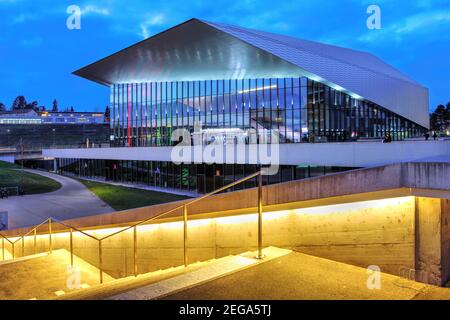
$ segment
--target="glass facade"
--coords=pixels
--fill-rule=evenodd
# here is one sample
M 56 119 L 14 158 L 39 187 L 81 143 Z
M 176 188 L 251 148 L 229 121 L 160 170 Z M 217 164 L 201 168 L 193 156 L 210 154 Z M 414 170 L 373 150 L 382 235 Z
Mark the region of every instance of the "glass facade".
M 299 78 L 264 79 L 214 80 L 118 84 L 111 86 L 111 144 L 115 147 L 128 147 L 170 146 L 175 144 L 171 139 L 172 132 L 177 129 L 184 128 L 194 132 L 194 124 L 201 124 L 202 130 L 203 143 L 207 145 L 211 139 L 231 143 L 257 143 L 263 139 L 269 143 L 273 132 L 278 132 L 280 143 L 323 142 L 354 141 L 361 139 L 370 139 L 381 138 L 389 133 L 394 141 L 422 135 L 424 128 L 392 112 L 366 100 L 359 99 L 323 84 L 304 77 Z M 249 139 L 249 130 L 257 131 L 258 140 Z
M 119 160 L 80 159 L 61 158 L 57 160 L 60 173 L 79 177 L 92 178 L 101 180 L 121 183 L 182 190 L 197 193 L 208 193 L 261 170 L 258 165 L 244 165 L 238 164 L 230 165 L 214 164 L 210 165 L 204 164 L 185 164 L 177 165 L 171 162 L 151 161 Z M 264 184 L 271 184 L 303 179 L 346 171 L 354 168 L 339 167 L 305 166 L 281 166 L 277 174 L 272 176 L 264 176 L 263 180 Z M 257 186 L 256 178 L 229 190 L 239 190 L 245 188 L 252 188 Z

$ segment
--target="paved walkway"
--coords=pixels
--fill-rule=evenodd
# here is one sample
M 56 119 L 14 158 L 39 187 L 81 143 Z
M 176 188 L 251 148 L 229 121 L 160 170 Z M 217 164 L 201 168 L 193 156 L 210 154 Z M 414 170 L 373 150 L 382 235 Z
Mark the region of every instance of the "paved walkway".
M 199 193 L 170 188 L 156 187 L 150 186 L 143 184 L 123 183 L 119 182 L 107 181 L 104 179 L 93 178 L 83 177 L 77 177 L 77 178 L 88 181 L 97 182 L 117 186 L 121 186 L 121 187 L 138 189 L 152 191 L 165 193 L 184 196 L 193 198 L 202 196 L 204 194 L 199 194 Z
M 26 171 L 48 177 L 57 181 L 63 186 L 60 189 L 54 192 L 43 194 L 31 195 L 20 197 L 10 197 L 7 199 L 0 199 L 0 211 L 8 211 L 9 215 L 9 229 L 30 226 L 38 224 L 47 218 L 51 216 L 62 220 L 98 214 L 114 212 L 115 210 L 98 198 L 79 182 L 70 178 L 36 170 L 26 170 Z

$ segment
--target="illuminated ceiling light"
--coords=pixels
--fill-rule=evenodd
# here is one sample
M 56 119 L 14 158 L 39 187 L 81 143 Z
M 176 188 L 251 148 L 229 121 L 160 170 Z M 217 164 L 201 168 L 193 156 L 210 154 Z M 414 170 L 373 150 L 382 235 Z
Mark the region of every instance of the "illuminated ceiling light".
M 278 88 L 277 85 L 271 85 L 273 86 L 258 87 L 260 88 L 249 89 L 241 91 L 238 91 L 238 94 L 242 94 L 251 92 L 262 91 L 260 90 L 274 89 Z
M 360 100 L 364 100 L 364 99 L 363 97 L 353 93 L 350 93 L 350 96 L 355 99 Z

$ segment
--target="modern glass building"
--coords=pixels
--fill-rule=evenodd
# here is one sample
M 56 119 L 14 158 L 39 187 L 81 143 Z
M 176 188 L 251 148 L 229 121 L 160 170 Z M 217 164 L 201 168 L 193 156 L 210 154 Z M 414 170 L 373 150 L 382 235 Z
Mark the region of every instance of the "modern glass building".
M 174 163 L 170 157 L 170 149 L 180 141 L 171 137 L 176 129 L 185 129 L 205 147 L 212 144 L 233 145 L 271 144 L 275 133 L 278 138 L 276 143 L 300 146 L 288 149 L 301 152 L 301 144 L 332 143 L 363 143 L 363 141 L 380 140 L 389 134 L 395 142 L 421 136 L 428 126 L 428 90 L 397 70 L 371 54 L 309 41 L 233 26 L 192 19 L 79 70 L 75 74 L 109 87 L 111 106 L 111 151 L 61 152 L 55 155 L 62 171 L 82 176 L 95 176 L 110 180 L 205 193 L 259 170 L 262 163 Z M 265 183 L 275 183 L 347 170 L 355 165 L 324 166 L 310 163 L 282 163 L 278 175 L 267 177 Z M 124 153 L 124 147 L 134 151 Z
M 160 82 L 116 84 L 112 86 L 111 93 L 112 116 L 111 125 L 114 147 L 136 146 L 140 147 L 155 146 L 173 146 L 172 131 L 183 127 L 194 133 L 194 123 L 202 124 L 203 137 L 230 143 L 236 143 L 235 138 L 244 143 L 258 142 L 249 139 L 249 130 L 255 130 L 260 138 L 269 143 L 271 134 L 275 131 L 279 134 L 279 143 L 356 141 L 360 139 L 382 138 L 389 133 L 395 141 L 422 135 L 424 128 L 400 115 L 369 101 L 357 98 L 324 84 L 305 77 L 293 78 L 242 79 Z

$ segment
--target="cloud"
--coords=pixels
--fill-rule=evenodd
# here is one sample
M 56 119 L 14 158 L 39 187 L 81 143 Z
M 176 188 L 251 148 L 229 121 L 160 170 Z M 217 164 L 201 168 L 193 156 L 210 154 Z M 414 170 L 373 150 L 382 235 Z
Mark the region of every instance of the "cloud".
M 37 47 L 43 44 L 43 39 L 40 37 L 31 37 L 33 38 L 29 38 L 20 40 L 20 45 L 23 47 L 29 48 L 33 47 Z
M 34 20 L 35 20 L 39 17 L 37 15 L 29 13 L 22 13 L 16 16 L 15 16 L 12 22 L 14 24 L 19 24 Z
M 420 14 L 413 16 L 407 17 L 403 23 L 397 26 L 394 25 L 394 31 L 398 34 L 410 33 L 423 30 L 428 27 L 436 26 L 436 24 L 449 23 L 450 21 L 450 10 L 446 11 L 441 11 L 429 13 Z
M 445 25 L 450 24 L 450 10 L 432 10 L 409 16 L 404 18 L 399 22 L 388 25 L 381 30 L 373 31 L 369 31 L 359 37 L 358 40 L 362 42 L 369 42 L 386 40 L 391 39 L 401 42 L 406 38 L 412 35 L 423 34 L 431 34 L 441 36 L 442 34 L 436 31 Z
M 110 11 L 108 8 L 104 8 L 93 5 L 87 5 L 81 8 L 81 14 L 83 15 L 96 14 L 94 15 L 108 16 L 110 15 Z
M 145 39 L 149 37 L 150 37 L 151 33 L 150 29 L 151 27 L 160 26 L 164 25 L 166 21 L 165 16 L 162 14 L 156 14 L 146 19 L 144 22 L 140 23 L 140 31 L 138 35 L 144 38 Z

